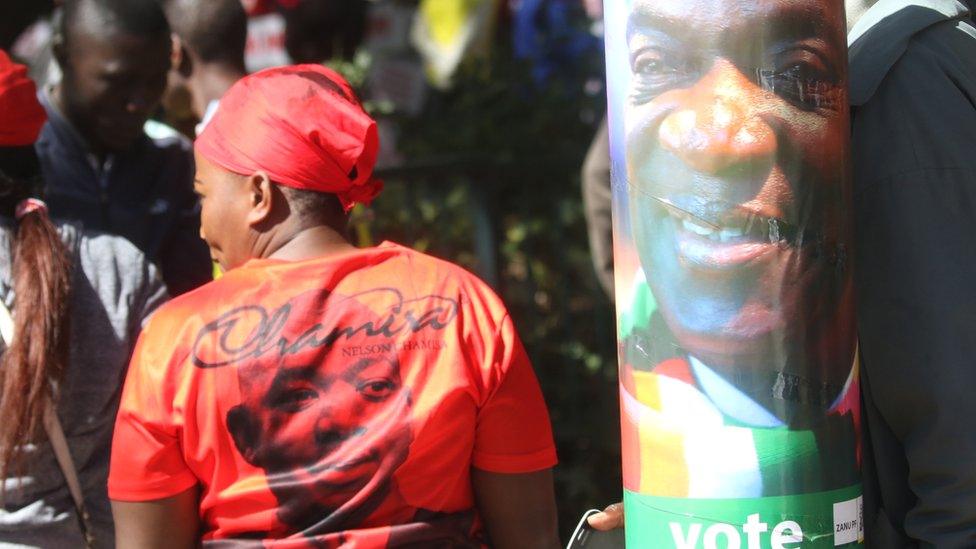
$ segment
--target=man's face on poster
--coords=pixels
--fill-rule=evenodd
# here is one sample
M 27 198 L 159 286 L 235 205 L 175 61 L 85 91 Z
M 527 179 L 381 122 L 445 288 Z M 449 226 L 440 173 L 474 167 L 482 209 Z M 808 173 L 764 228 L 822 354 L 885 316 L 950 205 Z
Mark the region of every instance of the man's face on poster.
M 409 390 L 403 388 L 396 354 L 378 354 L 354 358 L 342 357 L 339 349 L 302 361 L 290 356 L 270 375 L 264 375 L 260 367 L 243 367 L 241 373 L 242 403 L 228 414 L 228 423 L 240 451 L 248 462 L 266 470 L 270 487 L 282 505 L 279 516 L 284 522 L 298 526 L 314 524 L 339 510 L 349 513 L 389 491 L 394 470 L 405 461 L 412 438 L 409 416 L 410 406 Z
M 849 203 L 846 185 L 848 141 L 845 22 L 840 0 L 632 0 L 627 35 L 631 76 L 624 114 L 627 177 L 634 239 L 644 270 L 668 327 L 687 351 L 716 368 L 781 368 L 798 375 L 848 355 L 838 378 L 847 376 L 854 342 L 841 318 L 851 312 L 847 241 L 849 229 L 843 210 Z

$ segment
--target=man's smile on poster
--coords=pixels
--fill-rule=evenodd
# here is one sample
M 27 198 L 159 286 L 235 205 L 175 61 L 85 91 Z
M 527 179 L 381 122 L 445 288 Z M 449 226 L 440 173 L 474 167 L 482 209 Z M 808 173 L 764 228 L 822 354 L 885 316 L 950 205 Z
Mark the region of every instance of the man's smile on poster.
M 823 2 L 735 1 L 658 2 L 635 0 L 628 19 L 626 38 L 631 76 L 624 108 L 625 160 L 634 243 L 663 318 L 680 345 L 710 366 L 749 385 L 742 368 L 752 368 L 762 380 L 771 370 L 811 381 L 822 376 L 840 389 L 848 377 L 854 337 L 843 327 L 852 307 L 847 246 L 850 228 L 842 214 L 847 170 L 847 116 L 843 98 L 845 45 L 843 19 L 831 15 Z M 790 409 L 793 403 L 776 403 L 767 397 L 764 406 L 777 407 L 784 417 L 807 414 Z M 826 397 L 822 410 L 835 395 Z

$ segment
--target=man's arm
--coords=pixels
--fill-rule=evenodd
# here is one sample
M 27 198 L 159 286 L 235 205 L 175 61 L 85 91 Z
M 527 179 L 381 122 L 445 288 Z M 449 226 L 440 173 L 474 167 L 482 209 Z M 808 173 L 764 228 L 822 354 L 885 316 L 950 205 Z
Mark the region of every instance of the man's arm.
M 559 547 L 552 469 L 522 474 L 502 474 L 472 469 L 472 482 L 479 511 L 491 540 L 492 547 L 499 549 L 522 549 L 526 548 L 553 549 Z
M 976 197 L 976 173 L 957 170 L 927 170 L 914 172 L 864 191 L 858 199 L 858 316 L 865 410 L 872 452 L 868 457 L 877 476 L 878 504 L 895 526 L 912 538 L 939 546 L 973 546 L 976 542 L 976 436 L 971 424 L 976 414 L 976 400 L 971 397 L 976 382 L 976 340 L 972 336 L 976 329 L 976 233 L 973 229 L 976 217 L 972 199 Z M 864 517 L 869 525 L 876 517 Z M 968 201 L 953 202 L 968 195 Z
M 971 428 L 976 406 L 971 389 L 976 386 L 976 230 L 976 162 L 972 151 L 976 136 L 976 112 L 971 99 L 976 92 L 976 73 L 970 61 L 976 54 L 976 40 L 949 20 L 917 36 L 871 98 L 855 111 L 852 142 L 855 168 L 856 279 L 867 441 L 865 456 L 865 526 L 869 543 L 883 545 L 886 533 L 926 547 L 976 547 L 976 430 Z
M 164 499 L 142 502 L 111 501 L 115 527 L 117 549 L 192 549 L 199 545 L 198 500 L 198 487 L 195 486 L 179 494 Z

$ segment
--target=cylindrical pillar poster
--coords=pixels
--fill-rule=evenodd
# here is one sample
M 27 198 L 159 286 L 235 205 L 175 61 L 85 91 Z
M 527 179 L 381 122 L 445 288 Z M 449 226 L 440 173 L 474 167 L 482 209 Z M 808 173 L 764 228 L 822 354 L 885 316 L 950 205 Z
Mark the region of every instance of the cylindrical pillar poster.
M 605 2 L 613 180 L 625 515 L 628 548 L 816 548 L 862 545 L 858 381 L 853 308 L 846 29 L 843 0 L 609 0 Z

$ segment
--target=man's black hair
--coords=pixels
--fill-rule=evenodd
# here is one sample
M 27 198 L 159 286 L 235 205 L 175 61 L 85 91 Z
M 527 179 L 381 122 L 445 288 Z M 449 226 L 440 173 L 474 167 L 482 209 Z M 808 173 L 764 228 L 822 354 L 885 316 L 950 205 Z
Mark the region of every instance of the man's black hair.
M 84 20 L 86 24 L 95 26 L 102 34 L 115 31 L 127 34 L 148 37 L 170 36 L 170 28 L 162 9 L 156 0 L 64 0 L 63 11 L 58 39 L 67 43 L 70 39 L 72 30 Z
M 244 72 L 244 56 L 247 33 L 247 17 L 240 0 L 162 0 L 162 5 L 173 31 L 202 62 L 222 62 Z

